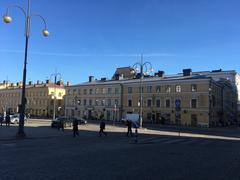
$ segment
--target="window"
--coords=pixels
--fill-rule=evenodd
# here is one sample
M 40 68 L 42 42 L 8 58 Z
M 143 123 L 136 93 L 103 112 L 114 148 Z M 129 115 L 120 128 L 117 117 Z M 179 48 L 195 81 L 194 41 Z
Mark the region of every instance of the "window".
M 93 94 L 93 89 L 89 89 L 89 94 Z
M 182 86 L 178 85 L 176 87 L 176 92 L 181 92 L 181 87 Z
M 132 107 L 132 100 L 128 100 L 128 107 Z
M 89 102 L 89 106 L 92 106 L 92 100 L 90 98 Z
M 141 87 L 139 87 L 139 92 L 141 92 Z M 144 92 L 144 87 L 142 87 L 142 92 Z
M 96 94 L 99 94 L 99 88 L 96 88 L 95 90 Z
M 160 107 L 160 99 L 157 99 L 156 102 L 156 106 L 159 107 Z
M 151 93 L 152 91 L 152 86 L 147 86 L 147 93 Z
M 105 100 L 102 100 L 101 103 L 102 106 L 106 105 L 105 104 Z
M 161 92 L 161 86 L 157 86 L 156 88 L 156 92 L 159 93 Z
M 152 113 L 147 113 L 147 119 L 148 121 L 152 121 Z
M 108 88 L 108 94 L 112 94 L 112 88 Z
M 87 89 L 84 89 L 84 95 L 88 94 L 87 93 Z
M 73 95 L 77 94 L 76 93 L 76 89 L 73 90 Z
M 172 86 L 168 85 L 166 87 L 166 92 L 169 93 L 171 92 L 171 87 Z
M 107 104 L 109 106 L 111 106 L 111 99 L 108 99 Z
M 102 91 L 103 94 L 106 94 L 106 88 L 103 88 Z
M 85 100 L 84 98 L 84 106 L 86 106 L 87 102 L 86 98 Z
M 166 105 L 165 103 L 166 108 L 170 108 L 170 99 L 166 99 Z
M 212 95 L 212 105 L 214 108 L 216 104 L 216 100 L 214 95 Z
M 197 108 L 197 99 L 191 99 L 191 108 Z
M 78 89 L 78 95 L 81 95 L 81 89 Z
M 128 93 L 132 93 L 132 87 L 128 87 Z
M 152 105 L 152 101 L 153 100 L 149 99 L 147 101 L 147 107 L 151 107 Z
M 61 98 L 62 97 L 62 93 L 60 92 L 59 91 L 58 97 Z
M 196 84 L 192 84 L 191 86 L 191 90 L 192 92 L 196 92 L 197 90 L 197 85 Z
M 68 95 L 71 95 L 71 90 L 69 88 L 68 93 Z M 32 96 L 35 96 L 33 94 L 32 92 Z
M 115 88 L 115 94 L 119 94 L 119 88 Z
M 115 99 L 115 105 L 119 106 L 118 105 L 119 103 L 118 99 Z
M 98 106 L 99 104 L 99 100 L 97 98 L 95 101 L 95 105 Z
M 81 100 L 80 99 L 77 101 L 78 105 L 81 105 Z

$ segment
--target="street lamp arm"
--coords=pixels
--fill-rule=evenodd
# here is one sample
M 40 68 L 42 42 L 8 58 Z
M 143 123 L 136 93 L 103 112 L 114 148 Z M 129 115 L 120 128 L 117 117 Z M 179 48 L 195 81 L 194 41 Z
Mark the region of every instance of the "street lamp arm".
M 44 25 L 44 29 L 47 29 L 47 25 L 46 20 L 43 18 L 44 17 L 38 14 L 31 14 L 30 18 L 31 17 L 32 18 L 34 16 L 38 17 L 43 21 Z
M 10 15 L 9 14 L 9 9 L 12 8 L 16 8 L 21 10 L 25 17 L 26 18 L 27 18 L 27 14 L 23 7 L 22 7 L 18 5 L 12 4 L 14 5 L 9 5 L 7 8 L 6 12 L 6 16 Z
M 151 65 L 150 66 L 152 69 L 152 64 L 151 63 L 147 61 L 148 62 L 143 63 L 143 66 Z
M 141 66 L 141 63 L 135 63 L 133 66 L 133 67 L 140 66 Z
M 40 18 L 43 22 L 44 24 L 44 28 L 42 32 L 42 33 L 45 37 L 49 36 L 49 32 L 47 28 L 47 24 L 46 21 L 41 15 L 37 14 L 31 14 L 30 18 L 31 17 L 32 19 L 32 16 L 36 16 Z

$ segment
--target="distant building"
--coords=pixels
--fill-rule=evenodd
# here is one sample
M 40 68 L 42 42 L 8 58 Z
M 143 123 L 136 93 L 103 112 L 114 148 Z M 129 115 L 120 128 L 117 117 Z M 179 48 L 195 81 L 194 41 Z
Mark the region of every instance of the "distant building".
M 64 114 L 64 101 L 65 91 L 63 82 L 59 82 L 55 85 L 51 81 L 47 80 L 44 84 L 44 82 L 37 81 L 34 85 L 31 81 L 26 85 L 26 97 L 27 101 L 26 108 L 26 113 L 31 113 L 29 114 L 33 117 L 52 117 L 53 115 L 53 109 L 54 94 L 56 97 L 56 107 L 55 105 L 57 115 L 59 115 L 59 116 Z M 14 114 L 14 113 L 18 113 L 19 109 L 19 105 L 21 104 L 22 82 L 14 84 L 13 83 L 6 85 L 2 85 L 3 88 L 0 89 L 0 114 L 8 112 Z
M 93 82 L 91 77 L 89 77 L 89 82 L 83 83 L 78 85 L 68 86 L 66 87 L 65 108 L 65 115 L 70 116 L 81 117 L 89 119 L 98 119 L 102 113 L 107 120 L 118 120 L 122 117 L 121 112 L 122 96 L 121 91 L 122 93 L 122 84 L 118 81 L 110 80 L 106 80 L 104 77 L 100 80 L 94 80 Z
M 191 71 L 191 69 L 185 69 L 181 74 L 166 76 L 163 71 L 156 72 L 154 76 L 145 76 L 142 83 L 143 109 L 143 123 L 180 124 L 190 126 L 216 126 L 233 124 L 237 123 L 237 93 L 236 82 L 231 75 L 236 71 L 206 72 L 196 73 Z M 132 68 L 118 68 L 113 76 L 112 80 L 107 80 L 105 77 L 100 80 L 95 80 L 91 75 L 88 82 L 72 86 L 66 87 L 65 108 L 65 115 L 68 116 L 82 117 L 92 119 L 98 119 L 100 114 L 103 114 L 106 120 L 120 120 L 128 113 L 140 113 L 140 99 L 141 93 L 140 80 L 140 76 L 133 76 L 130 72 Z M 118 75 L 126 71 L 126 75 Z M 221 78 L 221 72 L 223 75 Z

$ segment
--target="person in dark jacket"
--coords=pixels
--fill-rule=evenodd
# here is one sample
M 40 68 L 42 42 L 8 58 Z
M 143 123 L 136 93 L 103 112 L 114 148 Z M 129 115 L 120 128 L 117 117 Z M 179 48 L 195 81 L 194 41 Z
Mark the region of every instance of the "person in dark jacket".
M 105 131 L 104 133 L 105 125 L 105 121 L 103 120 L 102 119 L 100 123 L 100 127 L 99 136 L 101 137 L 103 133 L 106 137 L 107 133 Z
M 62 129 L 60 130 L 64 131 L 64 120 L 62 119 L 61 118 L 58 124 L 58 130 Z
M 127 121 L 127 132 L 126 136 L 129 136 L 130 133 L 131 137 L 133 136 L 132 131 L 132 122 L 128 120 Z
M 73 137 L 76 137 L 76 135 L 79 136 L 78 127 L 78 121 L 75 119 L 73 122 Z
M 0 125 L 2 126 L 3 121 L 4 119 L 3 115 L 0 114 Z
M 6 116 L 6 126 L 10 127 L 10 115 L 8 113 Z

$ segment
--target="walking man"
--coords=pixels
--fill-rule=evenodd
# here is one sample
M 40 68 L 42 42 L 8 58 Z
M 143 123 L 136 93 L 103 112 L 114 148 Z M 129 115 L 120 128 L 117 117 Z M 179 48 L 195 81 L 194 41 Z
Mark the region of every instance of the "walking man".
M 3 119 L 4 119 L 3 115 L 0 114 L 0 124 L 2 127 Z
M 6 116 L 6 126 L 10 127 L 10 115 L 8 113 Z
M 76 118 L 73 122 L 73 137 L 76 137 L 76 135 L 79 136 L 78 127 L 78 122 Z
M 103 119 L 102 119 L 100 123 L 100 126 L 99 137 L 101 137 L 103 133 L 106 137 L 107 133 L 105 132 L 104 131 L 105 127 L 105 123 Z
M 133 136 L 132 131 L 132 121 L 127 120 L 127 135 L 126 136 L 128 137 L 130 133 L 131 137 Z
M 58 130 L 62 129 L 60 130 L 64 131 L 64 120 L 62 119 L 60 119 L 58 126 Z

